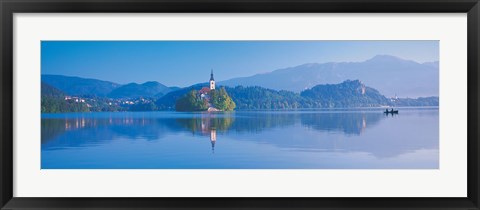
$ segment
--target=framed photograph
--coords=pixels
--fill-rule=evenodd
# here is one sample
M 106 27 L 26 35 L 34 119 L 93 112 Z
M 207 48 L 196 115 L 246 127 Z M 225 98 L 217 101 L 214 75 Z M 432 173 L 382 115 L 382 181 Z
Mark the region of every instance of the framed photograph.
M 478 81 L 479 61 L 479 0 L 387 1 L 250 1 L 180 1 L 152 0 L 138 2 L 128 0 L 96 1 L 1 1 L 1 125 L 0 203 L 2 209 L 52 209 L 56 208 L 121 209 L 311 209 L 479 209 Z

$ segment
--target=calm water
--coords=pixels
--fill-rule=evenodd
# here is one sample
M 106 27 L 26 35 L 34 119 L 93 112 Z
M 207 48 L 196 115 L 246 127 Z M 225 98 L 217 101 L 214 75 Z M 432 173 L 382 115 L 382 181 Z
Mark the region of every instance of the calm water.
M 410 109 L 405 108 L 397 115 L 384 115 L 381 109 L 305 111 L 272 111 L 252 112 L 240 111 L 229 113 L 188 113 L 164 112 L 43 114 L 41 122 L 42 134 L 41 161 L 42 169 L 297 169 L 410 169 L 414 168 L 435 169 L 439 167 L 439 116 L 437 108 Z

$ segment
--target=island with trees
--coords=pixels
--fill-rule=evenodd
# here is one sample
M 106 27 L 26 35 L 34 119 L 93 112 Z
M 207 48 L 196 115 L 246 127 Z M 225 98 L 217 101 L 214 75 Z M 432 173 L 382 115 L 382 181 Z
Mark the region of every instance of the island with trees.
M 217 111 L 232 111 L 236 108 L 236 104 L 226 91 L 225 87 L 221 87 L 220 89 L 216 89 L 215 81 L 213 77 L 213 70 L 211 76 L 209 83 L 209 87 L 202 87 L 199 91 L 192 89 L 187 93 L 175 101 L 175 111 L 210 111 L 208 112 Z

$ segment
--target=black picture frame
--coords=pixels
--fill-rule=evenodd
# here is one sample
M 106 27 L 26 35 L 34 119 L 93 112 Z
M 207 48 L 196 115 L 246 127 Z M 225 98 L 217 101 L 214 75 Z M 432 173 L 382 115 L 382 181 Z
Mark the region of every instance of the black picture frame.
M 1 51 L 0 62 L 1 66 L 0 105 L 1 110 L 0 149 L 0 206 L 4 209 L 61 209 L 68 208 L 91 209 L 278 209 L 374 209 L 479 209 L 479 152 L 478 135 L 480 130 L 478 125 L 479 113 L 479 62 L 480 58 L 479 47 L 479 22 L 480 5 L 478 0 L 341 0 L 334 1 L 328 0 L 157 0 L 84 0 L 0 0 L 1 16 Z M 13 197 L 13 123 L 14 119 L 12 114 L 14 109 L 13 96 L 13 13 L 125 13 L 191 13 L 213 12 L 232 13 L 264 12 L 269 13 L 289 12 L 302 13 L 413 13 L 467 13 L 468 23 L 468 156 L 467 198 L 324 198 L 37 198 Z

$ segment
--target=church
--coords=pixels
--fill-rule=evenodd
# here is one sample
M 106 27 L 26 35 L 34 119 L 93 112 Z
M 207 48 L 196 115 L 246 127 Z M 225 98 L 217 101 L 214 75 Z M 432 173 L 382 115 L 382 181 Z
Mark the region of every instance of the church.
M 203 87 L 200 91 L 199 89 L 199 93 L 201 97 L 202 98 L 203 98 L 207 97 L 209 92 L 211 91 L 209 90 L 214 90 L 215 88 L 215 82 L 213 74 L 213 68 L 211 71 L 211 74 L 209 82 L 209 87 Z

